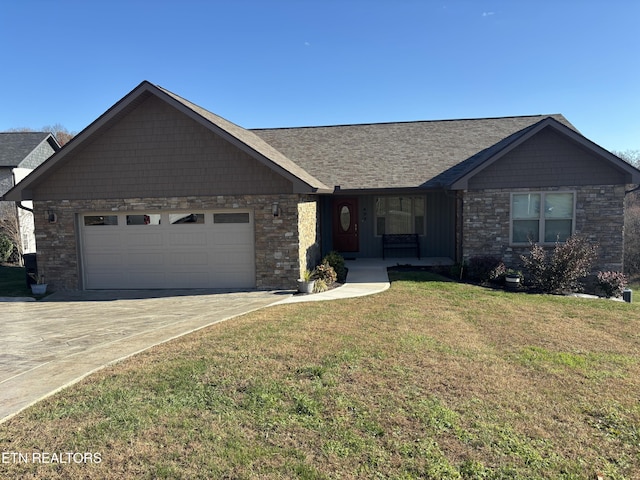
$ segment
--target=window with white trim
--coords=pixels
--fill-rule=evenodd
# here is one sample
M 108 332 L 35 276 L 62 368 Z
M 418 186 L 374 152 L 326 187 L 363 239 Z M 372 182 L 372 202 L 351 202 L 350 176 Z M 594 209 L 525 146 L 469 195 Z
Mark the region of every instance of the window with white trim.
M 546 243 L 564 242 L 574 232 L 575 194 L 571 192 L 532 192 L 528 193 L 511 193 L 511 244 L 527 244 L 531 242 Z
M 382 196 L 375 199 L 376 235 L 389 234 L 405 234 L 416 233 L 420 235 L 425 235 L 425 197 L 397 196 Z

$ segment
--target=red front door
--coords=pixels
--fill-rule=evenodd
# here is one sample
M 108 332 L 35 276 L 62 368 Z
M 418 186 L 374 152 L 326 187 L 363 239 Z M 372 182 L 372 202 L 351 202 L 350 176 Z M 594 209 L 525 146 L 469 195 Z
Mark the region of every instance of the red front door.
M 336 198 L 333 202 L 333 249 L 340 252 L 359 252 L 358 224 L 358 203 L 357 198 Z

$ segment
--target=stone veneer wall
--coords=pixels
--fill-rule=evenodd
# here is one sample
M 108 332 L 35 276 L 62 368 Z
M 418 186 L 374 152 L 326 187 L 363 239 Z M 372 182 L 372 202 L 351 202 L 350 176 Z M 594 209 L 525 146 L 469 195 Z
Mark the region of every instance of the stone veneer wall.
M 470 190 L 464 192 L 463 209 L 463 233 L 462 248 L 464 261 L 476 255 L 492 255 L 500 258 L 509 266 L 516 267 L 521 264 L 520 255 L 528 253 L 529 247 L 509 246 L 510 232 L 510 193 L 531 192 L 572 191 L 576 192 L 575 233 L 583 235 L 591 242 L 599 244 L 598 255 L 594 270 L 607 270 L 622 271 L 623 265 L 624 201 L 625 185 L 607 186 L 594 186 L 564 187 L 537 189 L 504 189 Z
M 302 202 L 298 204 L 299 246 L 300 272 L 306 269 L 313 270 L 319 261 L 321 253 L 319 237 L 318 218 L 317 211 L 318 205 L 316 200 L 306 202 Z
M 293 194 L 276 195 L 232 195 L 199 197 L 147 198 L 91 200 L 34 201 L 38 263 L 40 273 L 44 274 L 52 290 L 66 289 L 73 290 L 82 288 L 80 270 L 80 254 L 76 229 L 76 214 L 86 212 L 104 212 L 147 211 L 165 209 L 205 210 L 242 208 L 254 211 L 256 283 L 257 289 L 289 289 L 295 287 L 295 281 L 306 264 L 300 253 L 304 245 L 305 251 L 313 250 L 311 238 L 316 236 L 315 227 L 311 228 L 311 217 L 315 209 L 315 197 Z M 56 212 L 57 223 L 48 223 L 46 215 L 47 211 Z M 279 205 L 280 214 L 275 218 L 272 213 L 272 205 L 276 201 Z M 299 215 L 303 220 L 299 226 Z

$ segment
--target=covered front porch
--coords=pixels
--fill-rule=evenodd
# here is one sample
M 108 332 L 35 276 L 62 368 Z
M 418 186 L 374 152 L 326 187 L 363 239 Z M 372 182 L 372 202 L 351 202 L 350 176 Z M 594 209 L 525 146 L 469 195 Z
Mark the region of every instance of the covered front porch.
M 412 191 L 394 191 L 394 192 L 338 194 L 321 196 L 319 204 L 320 218 L 320 235 L 323 256 L 332 251 L 337 251 L 346 259 L 370 260 L 375 262 L 384 261 L 388 266 L 409 264 L 424 266 L 430 266 L 456 263 L 458 249 L 456 232 L 458 219 L 457 196 L 455 192 L 439 190 L 435 191 Z M 383 237 L 385 235 L 417 235 L 419 246 L 418 252 L 415 248 L 395 248 L 388 252 L 383 245 Z

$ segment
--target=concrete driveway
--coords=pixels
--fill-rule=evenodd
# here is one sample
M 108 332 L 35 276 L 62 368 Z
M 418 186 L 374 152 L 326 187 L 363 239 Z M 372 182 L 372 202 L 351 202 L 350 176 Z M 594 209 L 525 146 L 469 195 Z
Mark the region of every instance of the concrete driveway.
M 230 292 L 190 291 L 135 291 L 56 293 L 41 302 L 0 303 L 0 422 L 39 400 L 79 380 L 102 367 L 156 345 L 218 322 L 259 309 L 281 300 L 288 295 L 264 291 Z

